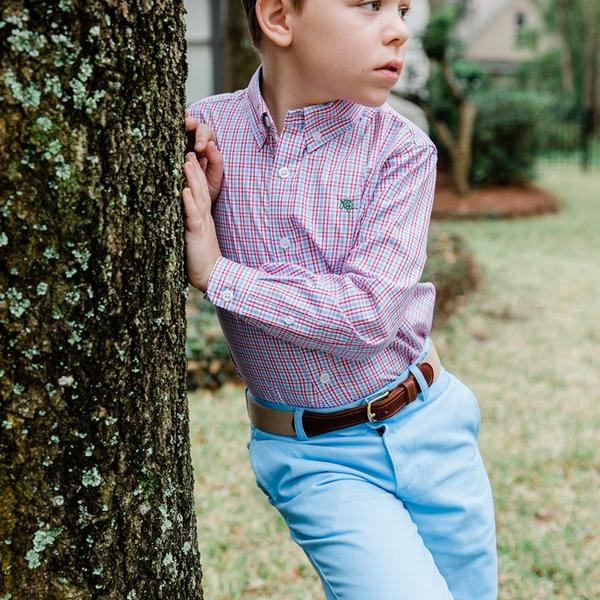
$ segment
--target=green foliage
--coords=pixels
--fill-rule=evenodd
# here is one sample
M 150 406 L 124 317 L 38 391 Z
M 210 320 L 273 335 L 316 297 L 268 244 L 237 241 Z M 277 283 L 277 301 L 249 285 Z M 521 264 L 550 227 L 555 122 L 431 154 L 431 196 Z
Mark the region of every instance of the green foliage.
M 436 324 L 446 321 L 457 306 L 459 301 L 479 286 L 481 274 L 473 253 L 465 238 L 459 234 L 442 231 L 436 223 L 431 224 L 427 253 L 428 257 L 421 281 L 432 281 L 436 288 L 435 319 Z
M 473 143 L 473 160 L 470 177 L 471 181 L 474 185 L 491 184 L 507 185 L 523 183 L 534 178 L 535 162 L 541 147 L 541 133 L 545 117 L 545 111 L 548 107 L 548 101 L 533 93 L 525 91 L 497 90 L 485 90 L 474 95 L 472 99 L 478 108 Z
M 217 389 L 225 382 L 237 378 L 227 343 L 223 335 L 218 319 L 214 305 L 202 299 L 194 289 L 188 298 L 187 311 L 187 324 L 186 355 L 188 362 L 188 389 L 202 388 Z
M 421 37 L 421 41 L 423 50 L 429 59 L 433 61 L 443 61 L 451 50 L 456 48 L 456 41 L 452 34 L 457 21 L 457 12 L 454 6 L 445 6 L 444 8 L 436 12 L 429 20 Z
M 573 83 L 576 105 L 581 106 L 583 99 L 585 60 L 585 46 L 593 40 L 585 38 L 589 35 L 595 36 L 600 29 L 600 4 L 595 0 L 543 0 L 542 5 L 542 12 L 546 30 L 560 37 L 564 45 L 569 48 L 571 54 L 573 74 Z M 590 28 L 589 17 L 595 20 L 595 30 Z M 557 68 L 556 74 L 562 74 L 562 65 Z M 562 53 L 566 51 L 561 48 L 558 52 Z
M 581 111 L 579 107 L 577 92 L 570 95 L 563 90 L 561 52 L 557 49 L 553 49 L 532 60 L 522 62 L 519 66 L 515 75 L 515 84 L 518 89 L 526 89 L 534 91 L 540 96 L 540 101 L 547 103 L 542 116 L 543 122 L 540 127 L 540 146 L 542 150 L 574 151 L 581 146 Z
M 455 28 L 458 22 L 466 13 L 468 4 L 468 0 L 458 0 L 452 4 L 443 6 L 432 14 L 420 38 L 424 52 L 430 60 L 439 62 L 446 60 L 450 62 L 462 53 L 462 44 L 455 35 Z
M 551 139 L 553 135 L 560 135 L 560 129 L 550 126 L 548 120 L 554 106 L 551 97 L 530 92 L 505 90 L 492 87 L 489 77 L 477 64 L 464 60 L 455 60 L 451 66 L 455 77 L 469 99 L 478 108 L 473 137 L 472 153 L 473 159 L 468 183 L 474 186 L 494 184 L 509 185 L 530 180 L 533 176 L 536 158 L 543 147 L 554 147 L 555 140 Z M 453 133 L 458 130 L 458 108 L 438 65 L 432 65 L 431 75 L 428 83 L 429 103 L 436 118 L 445 123 Z M 449 161 L 443 146 L 432 128 L 431 137 L 441 151 L 443 163 Z M 569 132 L 565 131 L 562 135 L 566 138 Z
M 552 49 L 539 55 L 532 59 L 520 62 L 515 72 L 515 84 L 518 89 L 525 88 L 535 90 L 541 93 L 550 93 L 560 97 L 564 97 L 561 55 L 561 50 L 557 48 Z M 569 99 L 569 103 L 574 103 L 575 99 Z
M 437 118 L 447 124 L 452 131 L 456 131 L 458 124 L 458 113 L 456 104 L 453 99 L 451 91 L 447 82 L 443 76 L 440 65 L 432 62 L 428 85 L 428 104 Z M 481 67 L 475 63 L 467 60 L 457 59 L 451 65 L 454 79 L 467 95 L 480 90 L 488 89 L 490 85 L 489 77 Z M 432 137 L 436 133 L 432 129 Z

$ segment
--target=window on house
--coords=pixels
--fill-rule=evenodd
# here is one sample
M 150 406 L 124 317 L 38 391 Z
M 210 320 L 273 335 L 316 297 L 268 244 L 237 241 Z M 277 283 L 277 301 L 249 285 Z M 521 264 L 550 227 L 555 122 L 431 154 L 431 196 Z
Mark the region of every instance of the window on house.
M 515 29 L 515 34 L 514 38 L 515 42 L 515 47 L 520 48 L 526 47 L 535 49 L 537 46 L 537 32 L 532 28 L 528 24 L 527 14 L 522 12 L 516 12 L 514 17 Z

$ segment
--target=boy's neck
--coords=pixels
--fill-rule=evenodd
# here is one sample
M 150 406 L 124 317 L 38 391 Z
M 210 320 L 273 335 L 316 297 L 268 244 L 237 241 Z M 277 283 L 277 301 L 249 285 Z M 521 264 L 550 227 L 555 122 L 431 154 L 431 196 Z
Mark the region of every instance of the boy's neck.
M 325 103 L 332 99 L 310 99 L 311 91 L 302 88 L 301 82 L 297 81 L 292 69 L 286 68 L 280 68 L 274 63 L 262 60 L 262 75 L 260 85 L 260 91 L 274 121 L 279 136 L 282 132 L 286 115 L 288 111 L 315 104 Z M 296 91 L 302 89 L 302 94 Z

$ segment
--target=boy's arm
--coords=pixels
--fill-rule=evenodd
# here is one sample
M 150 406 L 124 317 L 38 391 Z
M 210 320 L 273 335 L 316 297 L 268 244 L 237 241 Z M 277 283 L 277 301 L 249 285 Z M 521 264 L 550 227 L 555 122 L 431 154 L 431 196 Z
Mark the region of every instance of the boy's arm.
M 431 143 L 392 154 L 385 162 L 371 199 L 358 224 L 358 237 L 339 274 L 330 273 L 318 274 L 296 264 L 276 262 L 263 264 L 257 269 L 220 256 L 209 275 L 205 297 L 215 305 L 238 314 L 246 321 L 277 337 L 296 345 L 321 351 L 354 360 L 361 360 L 387 347 L 396 336 L 408 304 L 422 275 L 426 259 L 427 238 L 435 188 L 437 148 Z

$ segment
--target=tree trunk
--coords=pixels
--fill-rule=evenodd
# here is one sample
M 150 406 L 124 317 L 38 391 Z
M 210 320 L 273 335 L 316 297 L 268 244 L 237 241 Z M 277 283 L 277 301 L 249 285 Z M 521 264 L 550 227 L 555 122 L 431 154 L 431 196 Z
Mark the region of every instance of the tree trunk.
M 201 599 L 201 568 L 197 545 L 186 393 L 185 334 L 186 284 L 181 203 L 186 65 L 183 0 L 2 0 L 0 75 L 0 191 L 0 391 L 0 597 L 14 600 L 93 599 Z
M 245 13 L 240 0 L 227 0 L 227 11 L 224 42 L 225 49 L 224 66 L 224 91 L 231 92 L 247 87 L 251 77 L 260 63 L 260 55 L 253 49 L 248 31 Z
M 456 139 L 455 152 L 452 162 L 452 178 L 455 189 L 459 195 L 466 195 L 470 190 L 469 177 L 472 164 L 472 141 L 476 116 L 477 113 L 475 105 L 463 98 L 458 108 L 459 115 L 458 130 Z
M 598 55 L 600 51 L 600 44 L 598 40 L 600 31 L 599 27 L 600 15 L 600 10 L 597 5 L 596 0 L 587 0 L 584 4 L 584 28 L 582 76 L 582 102 L 584 110 L 592 115 L 598 101 L 596 97 L 598 86 L 598 71 L 600 68 L 600 61 Z M 593 120 L 590 123 L 590 134 L 595 130 Z
M 569 11 L 573 10 L 570 0 L 556 0 L 556 14 L 558 31 L 562 44 L 561 53 L 563 90 L 568 94 L 572 94 L 575 89 L 575 72 L 574 59 L 571 44 L 571 37 L 569 23 Z

